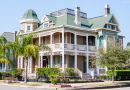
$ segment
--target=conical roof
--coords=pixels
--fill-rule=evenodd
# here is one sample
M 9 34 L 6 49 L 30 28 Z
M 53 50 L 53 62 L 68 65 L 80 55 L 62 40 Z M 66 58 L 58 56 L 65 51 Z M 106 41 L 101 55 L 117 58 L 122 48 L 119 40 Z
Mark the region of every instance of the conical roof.
M 31 9 L 29 9 L 29 10 L 25 12 L 23 18 L 21 19 L 38 19 L 39 20 L 35 11 Z

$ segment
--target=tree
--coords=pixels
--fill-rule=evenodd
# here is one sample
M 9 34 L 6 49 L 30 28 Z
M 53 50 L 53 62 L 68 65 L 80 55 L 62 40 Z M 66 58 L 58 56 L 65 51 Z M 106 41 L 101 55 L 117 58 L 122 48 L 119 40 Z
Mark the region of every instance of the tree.
M 38 60 L 38 54 L 39 50 L 50 50 L 50 48 L 48 46 L 42 45 L 37 46 L 33 44 L 33 38 L 35 35 L 31 33 L 32 34 L 29 34 L 25 36 L 18 36 L 16 37 L 16 41 L 15 42 L 11 44 L 12 49 L 14 53 L 16 59 L 18 56 L 19 55 L 23 55 L 25 59 L 25 75 L 24 82 L 27 83 L 27 61 L 28 59 L 27 58 L 28 56 L 30 60 L 30 56 L 32 56 L 37 59 L 35 60 Z
M 7 41 L 5 37 L 1 36 L 0 37 L 0 63 L 5 63 L 8 67 L 10 64 L 9 56 L 10 52 L 10 47 L 7 45 L 9 45 L 9 41 L 7 44 Z
M 122 46 L 117 43 L 116 42 L 115 47 L 113 44 L 109 43 L 107 46 L 106 52 L 105 50 L 104 52 L 104 48 L 99 48 L 98 52 L 97 59 L 96 63 L 100 66 L 105 67 L 105 66 L 110 69 L 112 70 L 112 80 L 114 84 L 114 72 L 115 68 L 117 68 L 123 66 L 128 60 L 130 56 L 130 51 L 126 50 L 123 49 Z

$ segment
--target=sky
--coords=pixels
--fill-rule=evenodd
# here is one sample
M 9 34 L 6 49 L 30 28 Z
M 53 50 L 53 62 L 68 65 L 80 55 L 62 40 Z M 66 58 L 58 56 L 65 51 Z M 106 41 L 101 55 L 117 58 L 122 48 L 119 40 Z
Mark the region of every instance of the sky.
M 20 28 L 21 30 L 21 25 L 19 21 L 21 20 L 24 14 L 28 9 L 33 9 L 37 14 L 40 21 L 42 19 L 44 15 L 47 15 L 52 12 L 66 8 L 75 9 L 75 5 L 81 6 L 80 7 L 81 11 L 87 13 L 87 18 L 91 18 L 104 15 L 105 14 L 104 7 L 106 3 L 109 4 L 110 8 L 110 11 L 112 15 L 113 13 L 119 23 L 119 27 L 121 31 L 122 32 L 118 34 L 121 35 L 125 36 L 124 41 L 124 45 L 125 47 L 127 43 L 130 42 L 130 28 L 129 30 L 130 22 L 130 0 L 0 0 L 0 33 L 7 32 L 14 32 L 19 30 Z

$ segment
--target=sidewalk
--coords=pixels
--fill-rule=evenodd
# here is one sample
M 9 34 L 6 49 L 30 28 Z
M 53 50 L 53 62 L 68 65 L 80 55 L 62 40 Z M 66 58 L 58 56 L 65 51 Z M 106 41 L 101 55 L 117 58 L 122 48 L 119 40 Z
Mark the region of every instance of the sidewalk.
M 89 86 L 89 85 L 96 84 L 108 84 L 113 82 L 111 81 L 107 81 L 103 82 L 93 82 L 89 83 L 91 82 L 87 83 L 69 83 L 69 85 L 73 86 L 70 88 L 49 88 L 49 85 L 52 83 L 48 83 L 36 82 L 28 82 L 28 84 L 41 84 L 41 86 L 29 86 L 17 85 L 13 85 L 7 84 L 10 86 L 15 86 L 24 87 L 35 88 L 39 88 L 47 90 L 66 90 L 81 89 L 95 89 L 108 88 L 123 87 L 130 87 L 130 84 L 126 85 L 117 85 L 103 86 L 95 86 L 97 87 L 93 86 Z M 115 81 L 115 83 L 121 83 L 125 82 L 130 83 L 130 79 L 129 81 Z M 6 84 L 0 84 L 1 85 L 8 85 Z M 25 82 L 21 82 L 19 83 L 23 83 Z M 85 86 L 86 85 L 88 86 Z

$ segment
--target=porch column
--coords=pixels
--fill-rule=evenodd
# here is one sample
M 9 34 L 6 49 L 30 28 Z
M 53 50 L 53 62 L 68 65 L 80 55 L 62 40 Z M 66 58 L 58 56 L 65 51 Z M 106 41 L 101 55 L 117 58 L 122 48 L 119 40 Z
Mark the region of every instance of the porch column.
M 65 60 L 64 56 L 65 58 L 64 53 L 64 28 L 63 26 L 62 35 L 62 72 L 64 72 L 65 68 L 65 61 L 64 58 Z
M 51 69 L 53 66 L 53 55 L 51 55 L 50 57 Z
M 107 35 L 105 35 L 105 42 L 104 45 L 105 43 L 104 47 L 105 45 L 105 50 L 107 50 Z
M 32 73 L 32 56 L 30 56 L 30 73 Z
M 87 70 L 86 68 L 88 74 L 89 66 L 89 56 L 88 55 L 90 54 L 87 54 Z
M 88 35 L 87 33 L 86 39 L 87 51 L 89 51 L 88 48 Z
M 98 43 L 97 36 L 95 36 L 95 45 L 98 52 Z
M 18 56 L 17 68 L 19 68 L 19 58 Z
M 39 56 L 38 65 L 39 69 L 41 67 L 40 62 L 41 56 Z
M 23 68 L 23 57 L 21 57 L 21 68 Z
M 75 50 L 77 50 L 77 33 L 75 31 L 75 42 L 74 40 L 75 46 Z
M 75 54 L 75 67 L 77 70 L 77 51 Z
M 39 33 L 39 47 L 41 43 L 41 38 Z
M 53 39 L 53 33 L 51 31 L 50 43 L 51 44 L 54 42 L 52 41 Z
M 43 63 L 42 54 L 41 57 L 41 68 L 43 68 Z

